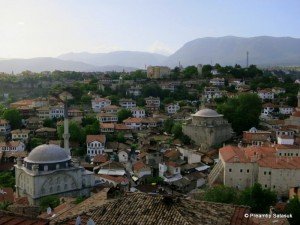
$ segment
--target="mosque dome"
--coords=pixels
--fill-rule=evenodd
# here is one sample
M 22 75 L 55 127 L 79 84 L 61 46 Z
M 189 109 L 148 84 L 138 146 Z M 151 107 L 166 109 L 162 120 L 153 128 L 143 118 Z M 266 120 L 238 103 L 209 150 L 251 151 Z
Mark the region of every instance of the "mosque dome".
M 38 146 L 32 150 L 28 156 L 28 157 L 25 158 L 25 161 L 31 163 L 54 163 L 63 162 L 71 160 L 71 158 L 64 149 L 60 147 L 57 145 L 50 144 L 50 145 L 45 144 L 43 145 Z
M 202 109 L 197 112 L 194 114 L 193 115 L 193 116 L 200 117 L 222 117 L 223 115 L 218 113 L 214 110 L 206 108 L 204 109 Z

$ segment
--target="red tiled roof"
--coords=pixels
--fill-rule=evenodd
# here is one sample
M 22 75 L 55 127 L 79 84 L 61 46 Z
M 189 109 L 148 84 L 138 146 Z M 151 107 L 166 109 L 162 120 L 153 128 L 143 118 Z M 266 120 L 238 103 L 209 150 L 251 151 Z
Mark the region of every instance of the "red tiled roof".
M 167 150 L 164 154 L 164 156 L 168 158 L 173 157 L 179 157 L 180 156 L 180 152 L 176 150 L 172 149 L 174 150 Z
M 115 126 L 114 123 L 101 123 L 100 126 L 101 129 L 114 129 Z
M 102 178 L 113 181 L 117 183 L 127 183 L 128 181 L 128 179 L 122 176 L 112 176 L 104 174 L 97 174 L 96 176 L 102 177 Z
M 300 157 L 263 157 L 258 161 L 258 165 L 261 167 L 264 167 L 276 169 L 300 169 Z
M 15 214 L 11 212 L 5 211 L 0 211 L 0 225 L 48 225 L 50 221 L 42 219 L 37 219 L 31 218 L 21 215 Z
M 89 142 L 97 141 L 101 143 L 105 143 L 106 139 L 106 136 L 104 135 L 87 135 L 86 139 L 86 143 L 91 143 Z
M 115 124 L 115 130 L 130 130 L 132 129 L 124 124 Z
M 108 161 L 108 157 L 107 154 L 98 154 L 94 156 L 93 161 L 95 163 L 103 163 Z
M 141 161 L 137 161 L 133 166 L 134 171 L 138 171 L 146 167 L 146 165 Z
M 174 167 L 178 167 L 180 166 L 176 163 L 172 161 L 168 161 L 170 162 L 166 162 L 167 167 L 168 166 Z
M 124 120 L 123 119 L 123 123 L 141 123 L 142 121 L 142 119 L 140 118 L 132 118 L 130 117 L 128 118 Z

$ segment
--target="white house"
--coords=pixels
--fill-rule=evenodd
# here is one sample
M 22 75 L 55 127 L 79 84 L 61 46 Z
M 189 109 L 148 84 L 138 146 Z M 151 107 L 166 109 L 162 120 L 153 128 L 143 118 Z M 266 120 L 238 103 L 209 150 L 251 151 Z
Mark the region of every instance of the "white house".
M 0 142 L 0 152 L 2 151 L 6 151 L 17 152 L 24 151 L 25 149 L 25 144 L 23 142 L 19 141 L 11 141 L 9 142 Z
M 97 119 L 102 123 L 115 123 L 119 120 L 118 119 L 117 115 L 113 114 L 105 113 L 98 113 L 97 115 Z
M 150 96 L 150 97 L 145 98 L 146 106 L 146 108 L 152 111 L 159 110 L 160 106 L 160 99 L 158 96 L 157 98 L 155 97 Z
M 131 99 L 120 99 L 119 101 L 119 105 L 124 108 L 126 109 L 130 109 L 136 107 L 136 101 L 135 101 Z
M 104 106 L 106 107 L 102 108 L 102 112 L 107 113 L 113 114 L 117 114 L 120 109 L 120 107 L 115 105 L 107 105 L 109 106 Z
M 64 117 L 64 106 L 62 105 L 56 105 L 58 106 L 53 106 L 49 108 L 49 114 L 50 118 L 57 118 Z
M 111 105 L 111 100 L 106 98 L 96 98 L 91 101 L 92 103 L 92 108 L 94 112 L 100 112 L 101 110 L 102 109 L 107 106 L 110 105 Z
M 205 99 L 210 100 L 215 98 L 219 98 L 223 97 L 223 92 L 218 89 L 220 88 L 214 87 L 205 87 L 204 89 L 204 93 Z
M 123 121 L 124 124 L 128 127 L 135 130 L 140 130 L 142 126 L 142 119 L 140 118 L 130 118 L 132 117 L 128 118 L 124 120 Z
M 210 80 L 210 83 L 214 86 L 224 86 L 225 84 L 225 79 L 223 78 L 214 78 Z
M 8 121 L 4 119 L 0 119 L 0 135 L 3 134 L 1 135 L 6 135 L 10 133 L 11 129 L 11 127 Z
M 98 154 L 103 154 L 104 152 L 105 145 L 106 139 L 105 135 L 87 135 L 86 139 L 87 151 L 87 155 L 90 155 L 88 156 L 93 157 Z
M 165 182 L 173 182 L 182 178 L 180 167 L 177 163 L 170 161 L 168 162 L 159 163 L 159 176 L 164 179 Z
M 172 103 L 165 106 L 165 111 L 169 114 L 175 114 L 179 109 L 180 111 L 180 107 L 178 103 Z
M 136 86 L 133 86 L 129 88 L 126 93 L 127 95 L 140 96 L 141 94 L 141 90 L 142 88 L 138 86 L 134 87 Z
M 264 90 L 258 90 L 257 94 L 258 94 L 259 97 L 263 100 L 273 100 L 274 98 L 274 92 L 273 94 L 272 90 L 266 89 L 262 89 Z
M 262 109 L 262 116 L 268 116 L 275 110 L 276 106 L 274 104 L 270 103 L 265 103 L 267 104 L 263 104 Z
M 137 161 L 137 162 L 133 164 L 133 171 L 135 175 L 139 178 L 142 178 L 144 176 L 150 176 L 152 174 L 151 169 L 150 167 L 145 164 L 145 163 L 141 161 Z
M 277 143 L 281 145 L 294 145 L 294 137 L 291 135 L 278 135 L 277 138 Z
M 282 114 L 287 115 L 291 115 L 293 113 L 294 109 L 294 108 L 290 106 L 283 105 L 279 107 L 279 113 Z
M 138 118 L 144 118 L 146 114 L 145 111 L 145 109 L 136 107 L 131 109 L 132 115 L 133 117 Z
M 29 137 L 30 130 L 24 129 L 15 129 L 17 130 L 12 130 L 11 132 L 12 136 L 12 140 L 20 140 L 24 142 L 27 142 Z

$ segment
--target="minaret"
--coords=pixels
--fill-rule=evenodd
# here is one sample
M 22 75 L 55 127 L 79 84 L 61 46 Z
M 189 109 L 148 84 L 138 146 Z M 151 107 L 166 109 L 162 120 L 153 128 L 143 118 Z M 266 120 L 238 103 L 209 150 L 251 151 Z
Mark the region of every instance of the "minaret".
M 296 111 L 300 111 L 300 91 L 299 89 L 297 97 L 298 99 L 298 104 L 296 110 Z
M 69 131 L 69 127 L 68 114 L 67 99 L 65 99 L 64 104 L 64 132 L 63 136 L 64 140 L 64 148 L 68 155 L 70 155 L 69 140 L 70 136 Z

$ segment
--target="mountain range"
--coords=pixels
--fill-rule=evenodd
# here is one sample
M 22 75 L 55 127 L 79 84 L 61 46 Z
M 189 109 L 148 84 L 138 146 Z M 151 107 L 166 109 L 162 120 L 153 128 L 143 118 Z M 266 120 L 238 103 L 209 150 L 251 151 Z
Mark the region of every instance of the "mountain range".
M 4 59 L 0 60 L 0 72 L 10 73 L 14 70 L 14 73 L 19 73 L 25 70 L 29 70 L 35 72 L 59 70 L 86 71 L 132 71 L 138 69 L 143 69 L 149 65 L 164 65 L 172 67 L 179 65 L 179 63 L 184 66 L 202 64 L 213 64 L 218 63 L 222 65 L 230 65 L 239 64 L 245 67 L 246 63 L 246 54 L 249 53 L 249 64 L 255 64 L 259 66 L 273 66 L 277 65 L 288 66 L 300 66 L 300 38 L 263 36 L 247 38 L 228 36 L 224 37 L 215 37 L 199 38 L 192 41 L 188 42 L 170 56 L 166 56 L 154 53 L 131 51 L 119 51 L 107 53 L 90 53 L 86 52 L 76 53 L 69 53 L 61 55 L 56 58 L 46 57 L 41 57 L 29 59 Z

